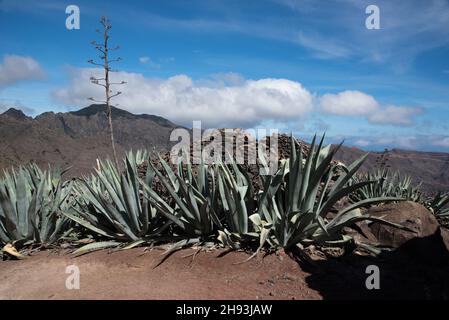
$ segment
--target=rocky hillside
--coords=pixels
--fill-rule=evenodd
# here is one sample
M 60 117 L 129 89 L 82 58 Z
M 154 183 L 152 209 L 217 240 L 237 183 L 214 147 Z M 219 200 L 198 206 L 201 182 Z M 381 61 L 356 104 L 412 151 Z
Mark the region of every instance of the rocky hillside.
M 105 108 L 101 105 L 93 105 L 74 112 L 60 113 L 46 112 L 34 118 L 28 117 L 19 110 L 11 109 L 0 115 L 0 169 L 33 161 L 42 166 L 47 166 L 48 163 L 65 167 L 72 166 L 71 175 L 75 176 L 89 171 L 95 163 L 95 159 L 110 156 L 110 142 L 107 127 L 107 120 L 104 112 Z M 161 117 L 150 115 L 136 115 L 120 109 L 113 108 L 113 118 L 118 152 L 123 155 L 125 150 L 143 148 L 159 150 L 168 149 L 170 132 L 176 125 Z
M 422 182 L 422 187 L 426 192 L 449 191 L 449 153 L 422 152 L 393 149 L 388 152 L 388 159 L 387 164 L 393 172 L 397 170 L 404 174 L 412 176 L 414 183 Z M 337 154 L 337 158 L 343 162 L 348 163 L 353 161 L 367 152 L 356 148 L 342 147 Z M 371 152 L 361 170 L 369 170 L 376 166 L 376 160 L 380 155 L 380 153 Z

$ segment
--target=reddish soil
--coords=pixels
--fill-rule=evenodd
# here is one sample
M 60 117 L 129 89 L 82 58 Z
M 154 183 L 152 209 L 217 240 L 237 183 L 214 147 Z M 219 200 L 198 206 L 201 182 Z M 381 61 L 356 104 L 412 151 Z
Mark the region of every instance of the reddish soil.
M 249 255 L 235 252 L 219 257 L 220 251 L 200 252 L 192 261 L 192 256 L 184 257 L 197 251 L 192 249 L 187 249 L 176 253 L 159 266 L 153 270 L 154 264 L 159 261 L 162 250 L 145 251 L 141 248 L 111 253 L 105 251 L 97 252 L 74 258 L 56 253 L 41 252 L 24 260 L 0 262 L 0 299 L 319 299 L 320 295 L 316 291 L 309 288 L 305 282 L 307 276 L 294 261 L 287 257 L 281 261 L 275 254 L 262 259 L 255 259 L 243 264 L 234 264 L 244 261 Z M 78 265 L 80 272 L 80 290 L 67 290 L 65 286 L 66 278 L 70 275 L 65 273 L 67 265 Z
M 260 256 L 246 263 L 236 264 L 245 260 L 249 256 L 242 252 L 232 252 L 225 255 L 220 250 L 202 251 L 192 260 L 192 255 L 196 250 L 188 249 L 177 252 L 156 268 L 152 268 L 160 258 L 161 250 L 145 251 L 141 248 L 111 253 L 106 251 L 96 252 L 75 258 L 60 251 L 44 251 L 20 261 L 0 261 L 0 299 L 230 299 L 281 299 L 285 300 L 298 299 L 449 299 L 449 285 L 448 264 L 420 265 L 419 261 L 405 257 L 402 253 L 396 252 L 379 259 L 351 255 L 340 259 L 333 259 L 318 261 L 315 266 L 300 264 L 288 256 L 271 255 L 264 257 Z M 368 276 L 365 272 L 367 266 L 375 264 L 380 270 L 380 290 L 366 290 L 365 281 Z M 77 265 L 80 271 L 80 290 L 66 290 L 65 283 L 67 278 L 66 269 L 70 265 Z

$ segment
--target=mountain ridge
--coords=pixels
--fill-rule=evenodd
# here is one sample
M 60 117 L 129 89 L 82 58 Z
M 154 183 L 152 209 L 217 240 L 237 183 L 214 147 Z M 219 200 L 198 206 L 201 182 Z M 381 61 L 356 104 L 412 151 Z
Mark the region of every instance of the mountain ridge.
M 66 167 L 71 166 L 70 176 L 76 176 L 90 172 L 97 158 L 112 157 L 107 122 L 107 118 L 104 113 L 105 105 L 91 105 L 77 111 L 63 112 L 45 112 L 33 118 L 26 116 L 20 111 L 16 109 L 9 109 L 0 115 L 0 170 L 32 161 L 43 167 L 47 167 L 48 163 L 55 166 Z M 118 156 L 123 156 L 127 150 L 152 147 L 156 151 L 168 150 L 171 144 L 169 137 L 172 130 L 179 126 L 162 117 L 151 115 L 135 115 L 129 112 L 115 107 L 112 112 L 113 117 Z
M 94 104 L 76 111 L 62 112 L 45 112 L 33 118 L 25 115 L 21 110 L 11 108 L 0 114 L 0 170 L 32 161 L 43 167 L 47 167 L 49 162 L 52 166 L 73 167 L 69 174 L 73 177 L 91 172 L 97 158 L 111 157 L 110 143 L 104 105 Z M 112 111 L 118 153 L 121 158 L 127 150 L 144 148 L 156 151 L 167 151 L 174 143 L 169 141 L 170 134 L 173 129 L 180 127 L 169 120 L 156 115 L 136 114 L 114 107 Z M 449 190 L 449 153 L 439 152 L 427 152 L 393 149 L 388 151 L 388 164 L 393 172 L 398 170 L 403 174 L 412 176 L 415 184 L 422 182 L 424 190 L 431 192 Z M 335 158 L 345 163 L 352 162 L 367 152 L 356 147 L 342 146 Z M 376 160 L 383 152 L 370 152 L 362 168 L 363 172 L 376 167 Z

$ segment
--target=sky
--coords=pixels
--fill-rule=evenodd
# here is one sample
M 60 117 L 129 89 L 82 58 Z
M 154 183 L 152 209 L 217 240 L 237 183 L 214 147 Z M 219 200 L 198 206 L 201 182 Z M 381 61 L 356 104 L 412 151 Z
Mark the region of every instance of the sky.
M 101 16 L 107 15 L 112 24 L 111 43 L 121 47 L 112 55 L 124 59 L 113 66 L 118 70 L 112 75 L 113 81 L 127 81 L 119 90 L 124 92 L 114 100 L 118 107 L 136 113 L 157 114 L 181 125 L 192 127 L 192 121 L 201 120 L 203 128 L 233 127 L 278 129 L 306 139 L 325 132 L 330 143 L 345 139 L 346 144 L 369 150 L 392 148 L 449 152 L 449 0 L 409 0 L 405 1 L 381 0 L 222 0 L 118 1 L 0 0 L 0 112 L 12 107 L 21 109 L 31 117 L 47 111 L 62 112 L 79 109 L 90 104 L 88 97 L 102 98 L 101 88 L 89 82 L 89 76 L 101 76 L 101 71 L 88 63 L 89 58 L 98 60 L 98 54 L 90 43 L 101 39 L 96 31 Z M 80 29 L 66 29 L 67 5 L 77 5 L 80 11 Z M 366 12 L 368 5 L 375 5 L 379 10 L 380 29 L 368 29 L 365 22 L 372 12 Z

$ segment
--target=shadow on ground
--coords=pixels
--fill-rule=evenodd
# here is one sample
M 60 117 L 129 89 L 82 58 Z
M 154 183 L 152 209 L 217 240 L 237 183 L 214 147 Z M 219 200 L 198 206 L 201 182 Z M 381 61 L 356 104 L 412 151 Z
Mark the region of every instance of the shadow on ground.
M 324 299 L 449 299 L 449 253 L 444 245 L 439 229 L 434 235 L 424 238 L 416 238 L 409 241 L 396 250 L 385 253 L 377 258 L 349 255 L 339 259 L 334 259 L 318 262 L 316 266 L 301 266 L 312 274 L 305 279 L 310 288 L 318 291 Z M 368 290 L 365 285 L 367 277 L 372 273 L 366 274 L 366 268 L 370 265 L 375 265 L 379 267 L 380 275 L 380 290 Z

